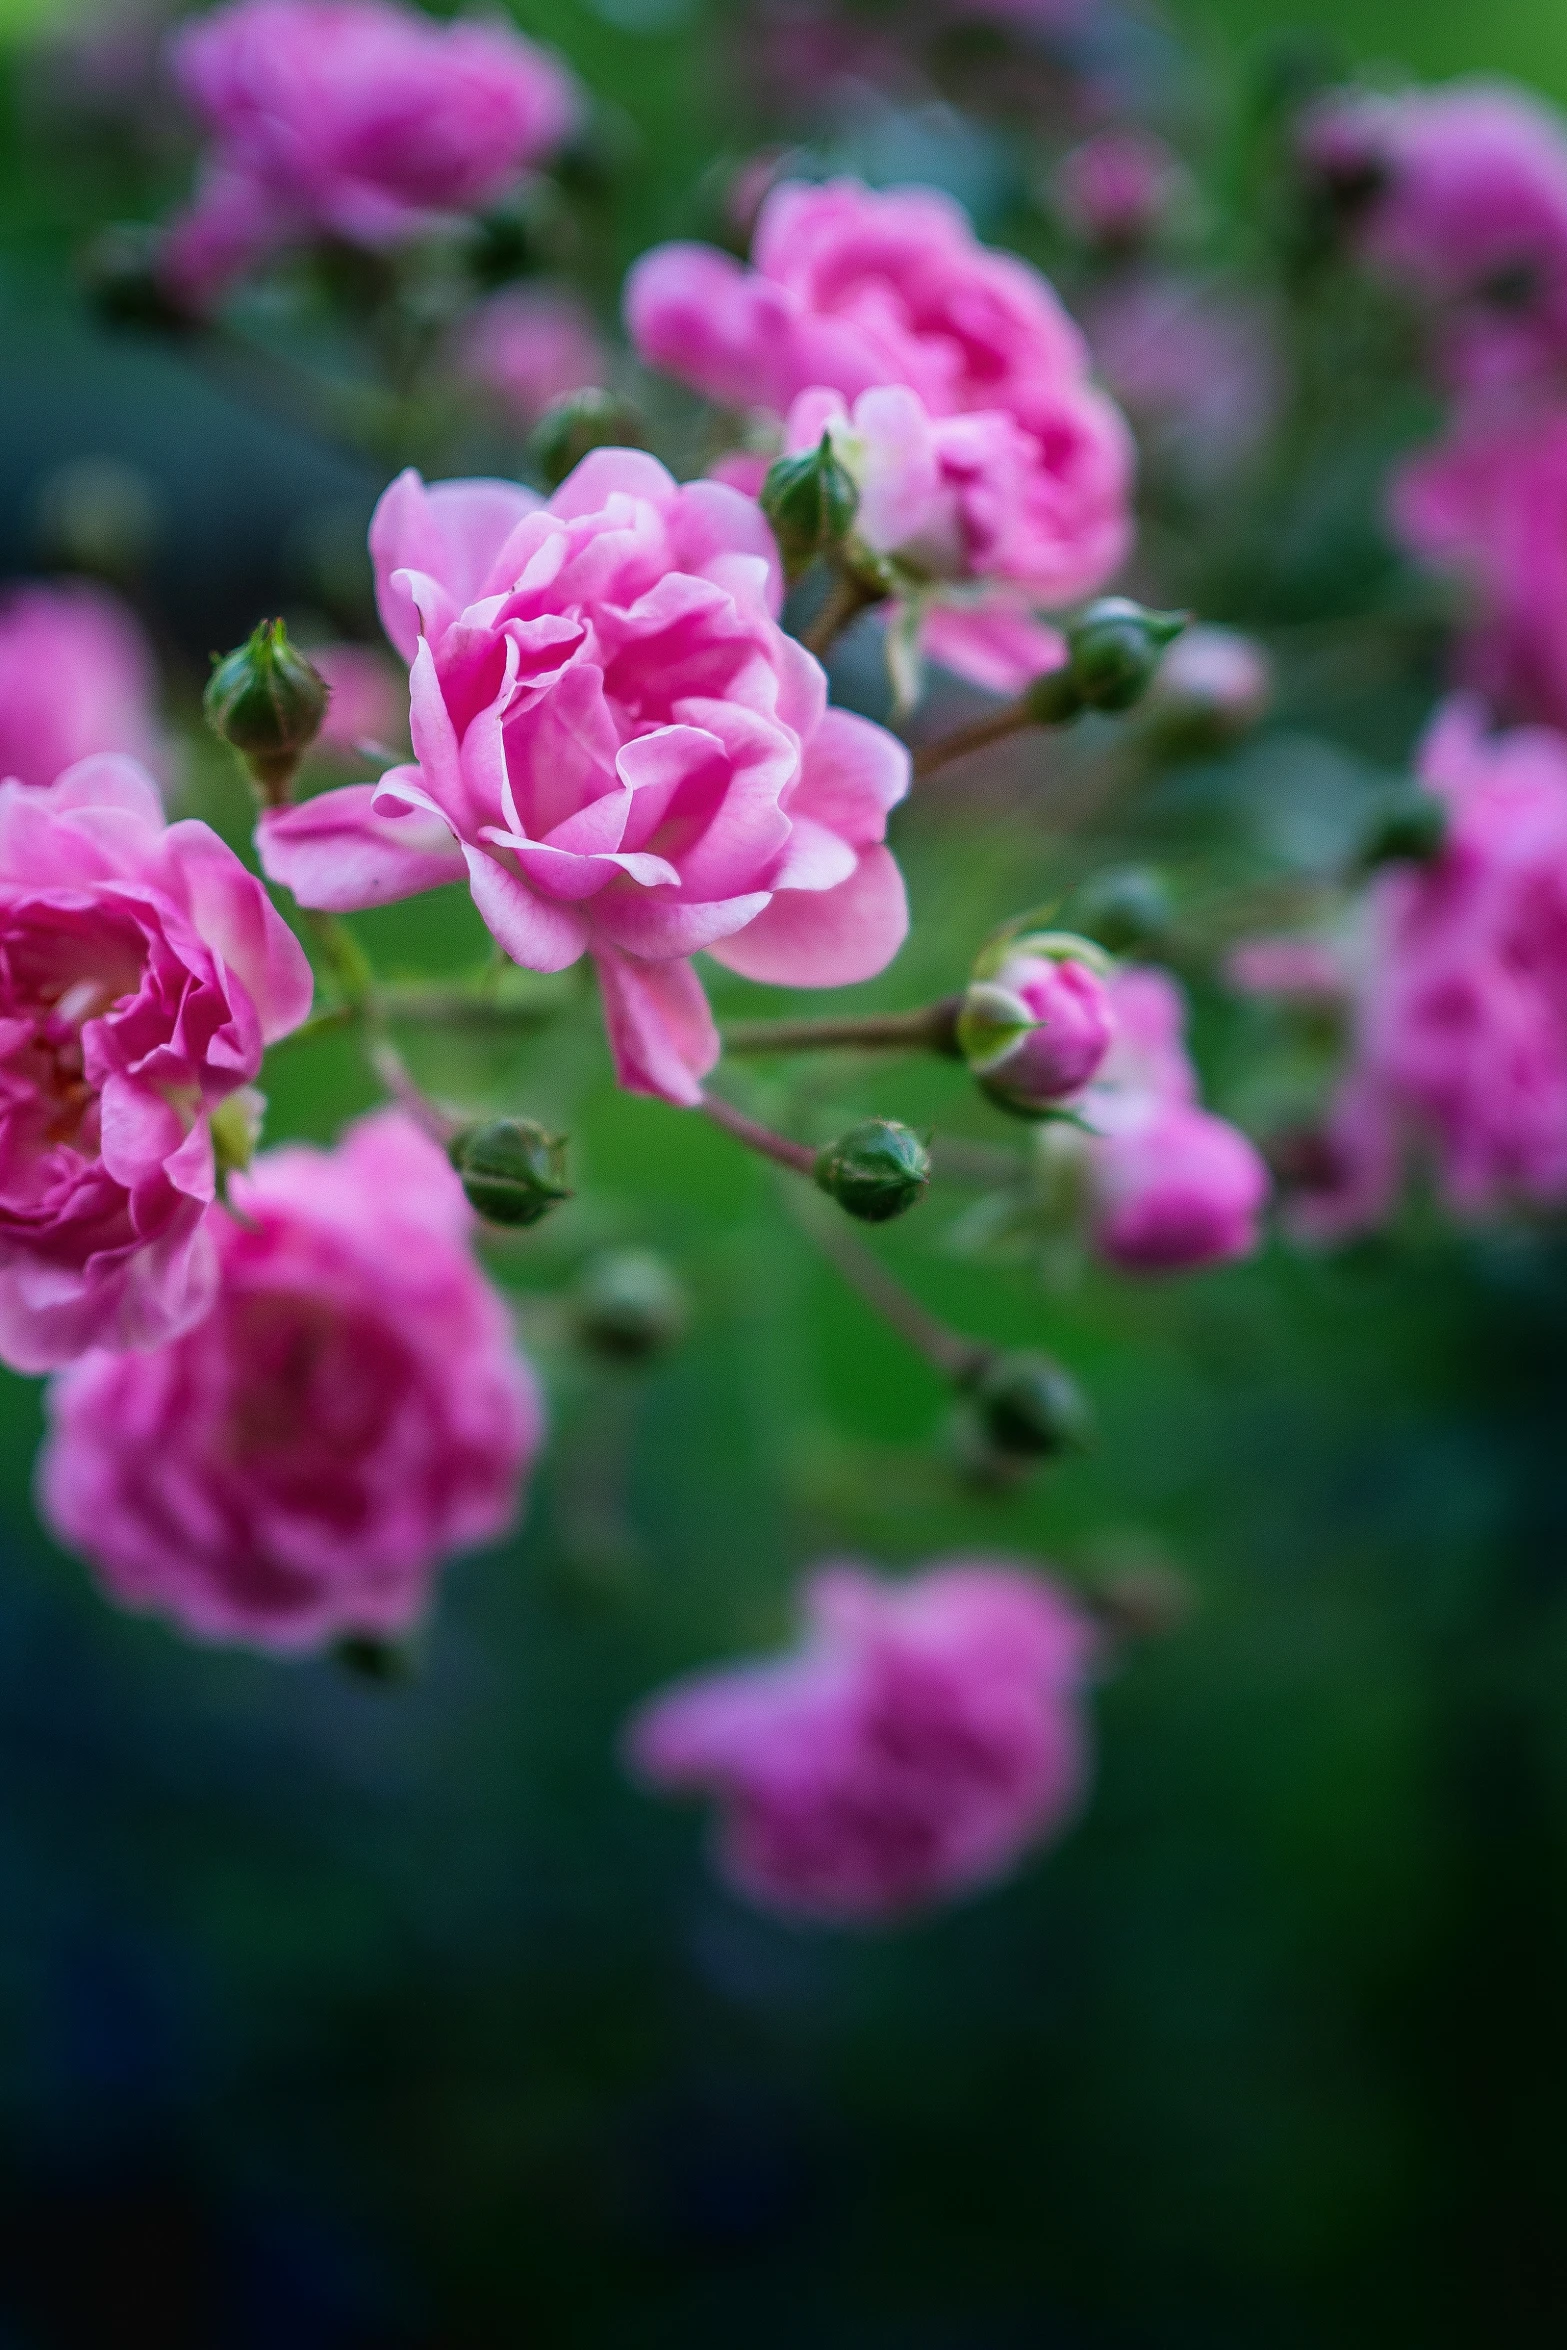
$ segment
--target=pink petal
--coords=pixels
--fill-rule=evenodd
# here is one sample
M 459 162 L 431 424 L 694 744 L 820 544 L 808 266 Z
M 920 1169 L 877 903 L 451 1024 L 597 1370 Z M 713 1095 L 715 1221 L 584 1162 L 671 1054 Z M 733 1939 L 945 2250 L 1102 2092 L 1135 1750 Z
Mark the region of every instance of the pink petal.
M 173 896 L 185 906 L 197 931 L 241 982 L 255 1008 L 264 1042 L 271 1044 L 307 1018 L 313 998 L 313 979 L 307 955 L 254 876 L 243 868 L 232 851 L 208 826 L 195 820 L 183 820 L 168 829 L 162 844 Z
M 884 728 L 852 713 L 833 708 L 825 713 L 806 750 L 803 778 L 789 809 L 792 817 L 808 817 L 857 846 L 867 846 L 884 839 L 887 813 L 908 793 L 912 765 L 907 747 Z
M 465 877 L 466 866 L 446 827 L 426 817 L 391 818 L 372 812 L 378 786 L 356 785 L 329 791 L 296 807 L 264 813 L 257 828 L 257 849 L 267 878 L 290 889 L 300 904 L 327 911 L 348 911 L 402 900 Z
M 608 890 L 595 901 L 592 917 L 595 941 L 601 939 L 628 952 L 658 961 L 681 957 L 714 945 L 754 921 L 770 903 L 767 891 L 752 892 L 721 900 L 688 903 L 665 893 L 650 894 L 629 885 Z
M 971 682 L 998 693 L 1019 693 L 1037 676 L 1060 667 L 1065 658 L 1065 644 L 1059 633 L 1013 607 L 999 605 L 975 611 L 933 606 L 921 626 L 921 646 L 930 658 Z
M 676 495 L 677 485 L 665 467 L 646 451 L 605 447 L 589 452 L 549 498 L 549 513 L 565 521 L 601 512 L 613 496 L 622 495 L 663 507 Z
M 369 543 L 376 580 L 377 605 L 388 636 L 406 661 L 412 663 L 420 633 L 408 584 L 393 581 L 399 571 L 422 571 L 447 591 L 459 611 L 476 597 L 494 556 L 519 521 L 541 504 L 534 494 L 506 480 L 480 479 L 442 483 L 427 487 L 412 467 L 397 477 L 379 500 L 370 524 Z
M 908 907 L 901 873 L 889 851 L 875 845 L 863 851 L 853 876 L 827 892 L 781 891 L 743 932 L 709 948 L 716 962 L 744 977 L 766 984 L 795 987 L 848 985 L 877 975 L 893 959 L 908 930 Z
M 525 968 L 547 973 L 564 969 L 577 960 L 587 944 L 588 928 L 582 915 L 538 897 L 481 848 L 464 846 L 473 900 L 487 927 L 512 960 Z
M 700 984 L 689 963 L 681 961 L 650 964 L 596 946 L 595 957 L 607 1031 L 619 1084 L 629 1090 L 694 1108 L 702 1099 L 701 1079 L 717 1063 L 721 1044 Z

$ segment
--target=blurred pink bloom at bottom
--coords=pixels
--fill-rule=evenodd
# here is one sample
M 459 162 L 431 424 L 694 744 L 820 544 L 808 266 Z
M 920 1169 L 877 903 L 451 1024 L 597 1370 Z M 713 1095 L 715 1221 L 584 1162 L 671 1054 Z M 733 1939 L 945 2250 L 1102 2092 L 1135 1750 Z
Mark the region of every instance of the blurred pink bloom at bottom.
M 219 1260 L 216 1303 L 185 1336 L 148 1352 L 89 1355 L 52 1383 L 49 1434 L 39 1465 L 40 1509 L 57 1536 L 93 1564 L 110 1596 L 124 1606 L 166 1614 L 191 1636 L 297 1651 L 343 1636 L 389 1636 L 405 1631 L 425 1609 L 436 1568 L 449 1553 L 494 1539 L 509 1527 L 543 1427 L 538 1388 L 514 1347 L 509 1316 L 467 1251 L 472 1215 L 444 1154 L 396 1110 L 364 1118 L 331 1154 L 296 1146 L 266 1154 L 232 1186 L 242 1220 L 215 1210 L 207 1220 Z
M 459 343 L 459 365 L 469 380 L 495 397 L 521 425 L 532 425 L 553 402 L 572 392 L 605 384 L 608 358 L 587 307 L 567 292 L 537 289 L 497 293 L 466 321 Z
M 156 675 L 151 648 L 132 611 L 117 595 L 91 581 L 71 580 L 22 585 L 0 599 L 0 776 L 35 786 L 51 785 L 69 766 L 96 753 L 121 752 L 156 770 L 163 762 L 155 709 Z
M 650 1701 L 630 1724 L 626 1752 L 637 1775 L 662 1790 L 708 1792 L 720 1806 L 718 1865 L 737 1891 L 768 1907 L 838 1924 L 884 1922 L 972 1891 L 1006 1874 L 1028 1848 L 1062 1826 L 1081 1799 L 1088 1772 L 1088 1738 L 1080 1696 L 1098 1645 L 1094 1626 L 1060 1587 L 1004 1561 L 943 1562 L 901 1586 L 849 1565 L 819 1571 L 805 1589 L 806 1643 L 781 1662 L 746 1664 L 695 1677 Z

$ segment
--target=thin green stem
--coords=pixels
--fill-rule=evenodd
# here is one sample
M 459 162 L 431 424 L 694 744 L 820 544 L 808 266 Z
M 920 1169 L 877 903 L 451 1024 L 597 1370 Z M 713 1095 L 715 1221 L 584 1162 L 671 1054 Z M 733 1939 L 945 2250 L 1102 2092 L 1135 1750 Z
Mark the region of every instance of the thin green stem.
M 821 660 L 838 637 L 863 611 L 885 600 L 885 591 L 868 583 L 852 571 L 841 569 L 836 572 L 823 604 L 800 640 L 807 650 Z
M 991 1344 L 960 1333 L 929 1312 L 842 1220 L 820 1206 L 814 1194 L 802 1194 L 789 1198 L 790 1212 L 846 1282 L 906 1343 L 956 1386 L 971 1383 L 982 1371 L 997 1351 Z
M 816 1020 L 751 1021 L 731 1024 L 722 1031 L 725 1053 L 737 1056 L 839 1049 L 927 1051 L 950 1057 L 957 1057 L 956 1022 L 963 998 L 955 996 L 903 1013 Z

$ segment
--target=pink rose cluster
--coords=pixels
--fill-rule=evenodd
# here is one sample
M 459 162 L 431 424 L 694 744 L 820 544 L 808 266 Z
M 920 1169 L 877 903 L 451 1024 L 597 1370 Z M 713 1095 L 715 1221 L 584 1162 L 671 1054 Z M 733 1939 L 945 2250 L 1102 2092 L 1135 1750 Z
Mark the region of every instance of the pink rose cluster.
M 627 279 L 626 324 L 641 358 L 714 400 L 786 420 L 790 446 L 829 426 L 856 450 L 868 498 L 861 527 L 868 544 L 905 562 L 916 579 L 967 586 L 942 605 L 929 649 L 979 682 L 1012 691 L 1062 658 L 1059 638 L 1028 620 L 1032 605 L 1070 603 L 1104 585 L 1130 546 L 1131 439 L 1117 409 L 1089 381 L 1084 342 L 1046 282 L 1022 260 L 981 247 L 960 207 L 931 189 L 872 192 L 853 181 L 775 186 L 760 209 L 749 267 L 713 247 L 671 243 L 644 256 Z
M 156 770 L 162 757 L 156 713 L 156 679 L 151 649 L 133 614 L 118 597 L 92 582 L 66 581 L 17 587 L 0 599 L 0 776 L 34 786 L 48 785 L 78 761 L 96 753 L 121 752 Z
M 833 1925 L 879 1925 L 980 1889 L 1010 1872 L 1027 1850 L 1063 1828 L 1083 1796 L 1090 1757 L 1082 1694 L 1100 1649 L 1096 1627 L 1059 1587 L 1017 1565 L 989 1559 L 944 1561 L 900 1585 L 850 1565 L 821 1569 L 805 1589 L 806 1640 L 794 1656 L 702 1674 L 653 1698 L 630 1723 L 625 1747 L 633 1773 L 657 1790 L 709 1795 L 719 1807 L 718 1868 L 739 1894 L 772 1910 Z
M 345 1637 L 384 1639 L 406 1632 L 426 1608 L 436 1564 L 451 1552 L 493 1540 L 510 1526 L 543 1423 L 536 1384 L 514 1347 L 508 1314 L 468 1254 L 471 1213 L 444 1154 L 396 1110 L 364 1118 L 332 1153 L 294 1146 L 264 1154 L 233 1186 L 237 1214 L 215 1216 L 210 1228 L 218 1275 L 216 1301 L 197 1326 L 147 1352 L 87 1355 L 51 1383 L 49 1433 L 37 1473 L 42 1511 L 59 1538 L 88 1559 L 118 1604 L 164 1614 L 191 1636 L 293 1652 Z
M 313 237 L 330 237 L 375 250 L 393 248 L 495 202 L 563 142 L 580 111 L 576 86 L 561 64 L 504 24 L 440 23 L 389 0 L 233 0 L 178 30 L 171 47 L 175 78 L 212 139 L 192 207 L 170 226 L 163 255 L 164 278 L 178 298 L 199 310 L 279 247 Z
M 1184 1043 L 1185 1005 L 1177 984 L 1156 968 L 1123 970 L 1109 989 L 1116 1036 L 1092 1081 L 1074 1101 L 1093 1138 L 1084 1145 L 1091 1235 L 1096 1252 L 1123 1270 L 1157 1274 L 1232 1260 L 1253 1253 L 1270 1187 L 1267 1165 L 1244 1134 L 1200 1105 L 1197 1076 Z
M 585 458 L 547 504 L 506 482 L 424 483 L 407 472 L 382 497 L 370 533 L 383 622 L 411 669 L 413 764 L 263 818 L 258 838 L 265 871 L 310 906 L 339 910 L 379 904 L 464 878 L 490 931 L 514 962 L 545 973 L 594 956 L 620 1082 L 686 1105 L 696 1104 L 719 1042 L 689 957 L 700 948 L 733 971 L 768 984 L 837 986 L 872 976 L 891 959 L 908 926 L 902 876 L 883 843 L 887 814 L 908 788 L 908 753 L 884 729 L 828 705 L 821 666 L 777 625 L 781 585 L 773 539 L 755 503 L 713 481 L 680 487 L 650 455 L 604 449 Z
M 191 820 L 167 826 L 155 785 L 132 761 L 106 756 L 82 761 L 46 787 L 0 783 L 0 1357 L 24 1371 L 51 1368 L 94 1346 L 146 1346 L 190 1325 L 211 1306 L 217 1259 L 207 1211 L 217 1191 L 212 1118 L 258 1075 L 264 1048 L 304 1020 L 313 994 L 309 962 L 259 884 L 208 826 Z
M 1543 728 L 1488 735 L 1482 706 L 1459 698 L 1440 711 L 1420 754 L 1420 776 L 1448 807 L 1447 844 L 1432 864 L 1389 869 L 1372 888 L 1356 986 L 1354 1055 L 1329 1119 L 1326 1175 L 1296 1206 L 1302 1229 L 1326 1239 L 1373 1225 L 1390 1212 L 1408 1155 L 1419 1152 L 1434 1164 L 1444 1197 L 1459 1214 L 1476 1215 L 1511 1204 L 1550 1208 L 1567 1200 L 1567 742 Z

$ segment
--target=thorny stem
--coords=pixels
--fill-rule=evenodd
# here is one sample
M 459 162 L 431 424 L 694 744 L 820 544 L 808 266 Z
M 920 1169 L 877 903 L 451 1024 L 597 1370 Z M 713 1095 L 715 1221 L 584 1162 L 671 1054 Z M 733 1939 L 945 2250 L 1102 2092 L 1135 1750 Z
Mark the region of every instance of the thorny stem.
M 711 1120 L 745 1146 L 798 1174 L 814 1176 L 818 1154 L 811 1146 L 795 1142 L 753 1119 L 722 1098 L 711 1093 L 703 1093 L 701 1106 Z
M 913 754 L 912 769 L 915 780 L 922 780 L 951 762 L 1038 724 L 1025 701 L 1020 700 L 991 715 L 977 720 L 917 749 Z
M 812 1194 L 790 1197 L 790 1212 L 851 1287 L 903 1339 L 947 1379 L 966 1386 L 979 1376 L 997 1351 L 991 1344 L 965 1336 L 931 1314 L 841 1220 L 823 1211 Z
M 951 1057 L 957 1057 L 956 1022 L 963 998 L 955 995 L 909 1012 L 822 1020 L 751 1021 L 732 1024 L 723 1031 L 724 1051 L 735 1056 L 834 1049 L 893 1050 L 924 1050 Z

